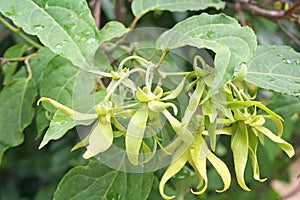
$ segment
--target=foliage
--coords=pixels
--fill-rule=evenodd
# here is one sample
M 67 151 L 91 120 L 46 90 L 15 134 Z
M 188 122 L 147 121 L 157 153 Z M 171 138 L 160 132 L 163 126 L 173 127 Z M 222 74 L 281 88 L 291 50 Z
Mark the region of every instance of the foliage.
M 277 198 L 277 194 L 271 189 L 265 189 L 269 183 L 266 178 L 284 178 L 288 175 L 278 173 L 289 164 L 290 160 L 278 151 L 283 150 L 289 157 L 293 157 L 299 145 L 296 139 L 300 136 L 297 127 L 299 107 L 300 82 L 299 78 L 300 54 L 289 46 L 263 45 L 266 32 L 278 27 L 286 33 L 286 26 L 299 23 L 297 12 L 298 0 L 288 8 L 274 10 L 274 23 L 255 16 L 251 25 L 245 26 L 250 14 L 240 14 L 248 11 L 271 20 L 268 10 L 264 12 L 255 5 L 237 0 L 234 4 L 217 0 L 188 0 L 184 1 L 158 0 L 153 1 L 135 0 L 130 4 L 120 4 L 124 1 L 102 1 L 103 10 L 110 10 L 110 5 L 115 6 L 116 16 L 123 15 L 123 23 L 110 19 L 111 15 L 104 16 L 100 30 L 96 25 L 99 18 L 98 0 L 89 1 L 31 0 L 16 1 L 2 0 L 0 4 L 0 22 L 9 29 L 0 26 L 2 34 L 8 29 L 15 37 L 0 40 L 1 49 L 4 53 L 1 59 L 0 124 L 0 175 L 6 185 L 0 189 L 0 198 L 7 199 L 29 198 L 40 199 L 174 199 L 194 199 L 235 198 L 239 195 L 252 199 L 265 194 L 265 199 Z M 174 16 L 166 22 L 175 25 L 168 30 L 154 29 L 139 30 L 135 26 L 156 23 L 158 14 L 162 18 L 166 15 Z M 12 185 L 27 182 L 31 179 L 39 181 L 34 191 L 16 190 Z M 14 160 L 20 161 L 18 176 L 5 177 L 5 170 L 12 174 Z M 289 38 L 295 43 L 294 48 L 298 50 L 297 39 L 288 32 Z M 30 172 L 30 162 L 37 168 L 36 172 Z M 125 14 L 123 9 L 131 9 L 133 15 Z M 75 136 L 75 126 L 79 132 L 80 140 Z M 204 54 L 198 49 L 205 49 L 208 53 Z M 19 156 L 20 152 L 24 152 L 25 158 Z M 237 9 L 238 17 L 231 8 Z M 275 164 L 280 157 L 281 164 Z M 267 37 L 275 37 L 267 32 Z M 237 186 L 243 189 L 236 192 Z M 181 16 L 180 23 L 175 21 Z M 289 43 L 282 39 L 283 44 Z

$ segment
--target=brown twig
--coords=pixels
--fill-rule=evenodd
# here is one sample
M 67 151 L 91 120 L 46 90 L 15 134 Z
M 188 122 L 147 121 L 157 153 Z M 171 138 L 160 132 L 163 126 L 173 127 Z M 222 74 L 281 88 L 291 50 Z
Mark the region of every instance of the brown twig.
M 236 2 L 235 5 L 235 7 L 238 13 L 240 18 L 240 22 L 242 26 L 246 26 L 246 22 L 244 16 L 243 11 L 241 7 L 241 3 L 240 2 Z
M 120 22 L 124 22 L 124 16 L 126 12 L 126 8 L 124 2 L 124 0 L 116 0 L 115 5 L 115 10 L 116 20 Z
M 285 15 L 287 16 L 291 16 L 298 8 L 299 10 L 300 4 L 300 0 L 298 0 L 294 3 L 293 3 L 289 9 L 285 11 Z
M 285 11 L 283 10 L 271 10 L 260 7 L 252 3 L 248 3 L 240 2 L 241 7 L 240 8 L 244 11 L 246 11 L 254 15 L 264 17 L 270 19 L 268 20 L 277 21 L 283 19 L 292 18 L 297 19 L 298 24 L 299 22 L 299 16 L 295 14 L 300 5 L 300 0 L 297 0 L 289 9 Z M 227 7 L 235 9 L 238 11 L 235 4 L 226 2 L 226 5 Z
M 8 29 L 5 30 L 5 32 L 4 30 L 0 36 L 0 42 L 4 39 L 10 35 L 11 35 L 12 31 Z
M 287 30 L 279 23 L 277 23 L 278 26 L 281 31 L 289 37 L 290 37 L 292 41 L 296 43 L 296 44 L 300 46 L 300 41 L 291 33 Z
M 101 17 L 101 0 L 92 0 L 89 4 L 90 8 L 92 9 L 95 22 L 97 28 L 100 29 Z

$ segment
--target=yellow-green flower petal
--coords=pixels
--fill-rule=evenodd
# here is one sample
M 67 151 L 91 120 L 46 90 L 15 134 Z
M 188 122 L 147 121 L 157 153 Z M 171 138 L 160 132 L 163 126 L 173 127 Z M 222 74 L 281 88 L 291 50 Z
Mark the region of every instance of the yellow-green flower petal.
M 262 133 L 278 145 L 289 157 L 292 157 L 295 153 L 294 148 L 288 143 L 281 138 L 274 134 L 268 129 L 264 127 L 255 127 L 258 131 Z
M 40 102 L 46 102 L 50 104 L 72 119 L 75 120 L 88 120 L 95 119 L 97 118 L 97 114 L 85 114 L 75 111 L 64 105 L 50 98 L 43 97 L 39 99 L 37 103 L 39 105 Z
M 248 149 L 249 145 L 248 138 L 248 133 L 247 128 L 243 121 L 241 121 L 236 124 L 237 128 L 231 139 L 231 147 L 233 154 L 235 169 L 236 176 L 238 183 L 244 190 L 249 191 L 251 191 L 250 190 L 245 183 L 244 177 L 244 173 L 248 157 Z
M 134 165 L 138 165 L 139 163 L 138 159 L 139 157 L 139 153 L 142 143 L 146 127 L 146 123 L 148 118 L 148 110 L 147 103 L 143 103 L 140 109 L 134 114 L 129 123 L 128 126 L 126 134 L 125 142 L 127 155 L 130 162 Z
M 100 153 L 105 151 L 109 148 L 111 147 L 113 140 L 113 133 L 111 125 L 111 123 L 106 121 L 105 115 L 104 117 L 103 115 L 102 119 L 99 120 L 92 129 L 89 139 L 89 144 L 87 147 L 87 149 L 83 156 L 83 158 L 88 159 Z
M 186 150 L 187 146 L 184 144 L 175 152 L 174 157 L 174 158 L 171 163 L 168 167 L 161 179 L 161 180 L 159 184 L 159 191 L 161 195 L 164 199 L 172 199 L 176 197 L 174 196 L 169 196 L 164 193 L 164 187 L 167 181 L 170 179 L 183 168 L 188 159 L 189 155 L 189 151 Z
M 163 98 L 162 99 L 163 101 L 167 100 L 171 100 L 177 98 L 178 96 L 182 91 L 183 90 L 186 79 L 187 78 L 183 78 L 183 79 L 175 89 L 171 91 L 172 92 Z
M 216 190 L 216 192 L 223 192 L 227 190 L 230 186 L 231 182 L 231 176 L 228 168 L 225 163 L 211 152 L 207 155 L 207 158 L 209 161 L 213 166 L 216 170 L 220 176 L 224 184 L 224 186 L 222 190 Z
M 255 134 L 255 132 L 254 134 L 251 127 L 249 128 L 248 128 L 249 146 L 249 156 L 252 162 L 253 175 L 254 179 L 260 181 L 260 182 L 264 182 L 266 179 L 267 178 L 261 179 L 260 176 L 260 172 L 257 158 L 256 154 L 258 142 L 258 140 Z
M 174 114 L 177 115 L 178 111 L 178 110 L 175 104 L 171 103 L 165 103 L 160 101 L 154 100 L 153 100 L 148 103 L 149 110 L 150 109 L 152 111 L 157 112 L 161 112 L 167 108 L 170 107 L 172 107 Z

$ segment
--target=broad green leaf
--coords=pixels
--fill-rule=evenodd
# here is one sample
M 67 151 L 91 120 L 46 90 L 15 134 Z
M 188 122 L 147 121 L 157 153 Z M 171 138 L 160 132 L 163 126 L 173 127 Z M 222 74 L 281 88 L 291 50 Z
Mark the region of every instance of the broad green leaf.
M 128 126 L 125 139 L 126 149 L 129 161 L 134 165 L 138 165 L 139 163 L 138 159 L 139 157 L 139 152 L 141 147 L 145 132 L 146 128 L 146 124 L 148 117 L 148 110 L 147 103 L 143 103 L 140 109 L 134 114 L 129 123 Z
M 36 122 L 37 134 L 36 139 L 43 135 L 45 129 L 49 126 L 50 122 L 50 118 L 51 117 L 47 116 L 47 112 L 42 106 L 38 106 L 37 108 L 36 115 Z
M 0 100 L 1 104 L 0 109 L 0 159 L 4 151 L 10 147 L 14 147 L 22 143 L 24 138 L 23 134 L 23 130 L 30 124 L 33 118 L 34 114 L 33 104 L 35 100 L 37 93 L 34 81 L 33 80 L 23 79 L 15 79 L 8 84 L 0 93 Z
M 45 97 L 51 98 L 69 107 L 73 106 L 72 105 L 74 83 L 75 85 L 75 79 L 78 74 L 79 68 L 75 66 L 68 60 L 57 55 L 49 64 L 46 69 L 41 78 L 40 87 L 40 96 Z M 56 109 L 48 104 L 43 104 L 43 107 L 50 111 L 54 111 Z
M 218 0 L 150 0 L 152 1 L 146 0 L 134 0 L 132 3 L 132 9 L 133 13 L 136 17 L 140 17 L 146 13 L 150 11 L 157 10 L 166 10 L 174 12 L 178 11 L 181 12 L 189 10 L 194 11 L 200 10 L 204 10 L 209 7 L 213 7 L 217 9 L 219 9 L 223 8 L 225 4 L 222 1 Z
M 154 178 L 153 173 L 128 173 L 120 171 L 117 169 L 111 169 L 104 165 L 99 161 L 91 158 L 87 166 L 79 166 L 75 167 L 68 172 L 62 179 L 59 184 L 54 195 L 54 200 L 69 199 L 77 200 L 88 199 L 100 199 L 104 200 L 117 199 L 133 199 L 146 200 L 151 190 L 153 183 Z
M 109 21 L 99 32 L 99 42 L 102 43 L 106 41 L 108 41 L 114 38 L 123 36 L 124 35 L 129 32 L 130 29 L 125 27 L 122 23 L 115 21 Z
M 214 15 L 209 15 L 205 13 L 197 16 L 193 16 L 177 24 L 170 30 L 162 34 L 157 41 L 158 48 L 165 50 L 178 48 L 184 46 L 193 46 L 199 48 L 204 48 L 212 50 L 216 53 L 214 63 L 216 67 L 217 71 L 215 83 L 225 82 L 231 78 L 235 68 L 244 62 L 248 61 L 252 56 L 257 46 L 256 37 L 253 31 L 248 27 L 241 27 L 235 19 L 222 14 Z
M 247 63 L 248 69 L 247 75 L 245 80 L 259 87 L 277 92 L 294 96 L 300 96 L 300 53 L 294 51 L 291 47 L 285 46 L 267 46 L 259 46 L 252 59 Z
M 7 49 L 3 57 L 6 58 L 17 58 L 22 56 L 25 52 L 28 46 L 24 44 L 17 44 Z M 9 64 L 11 65 L 7 65 L 7 64 L 2 67 L 3 72 L 5 76 L 4 75 L 4 80 L 3 84 L 6 85 L 8 85 L 12 78 L 12 77 L 16 71 L 18 64 L 18 62 L 13 62 Z
M 64 136 L 67 132 L 67 131 L 71 129 L 77 125 L 87 125 L 91 123 L 92 122 L 91 120 L 83 121 L 76 120 L 76 121 L 67 116 L 63 113 L 60 111 L 56 111 L 56 112 L 54 115 L 52 120 L 51 120 L 49 128 L 47 130 L 39 147 L 39 149 L 43 148 L 50 140 L 57 140 Z
M 50 51 L 49 48 L 45 47 L 41 48 L 37 51 L 37 56 L 36 56 L 31 59 L 30 60 L 30 65 L 32 72 L 32 76 L 34 80 L 35 80 L 37 84 L 39 83 L 44 72 L 45 71 L 46 71 L 48 65 L 51 61 L 57 57 L 57 55 Z
M 86 1 L 84 0 L 73 1 L 63 0 L 59 1 L 55 0 L 50 0 L 46 1 L 42 0 L 24 0 L 20 1 L 14 0 L 0 0 L 0 12 L 11 19 L 16 25 L 20 27 L 29 34 L 38 36 L 40 40 L 45 46 L 49 47 L 51 51 L 69 59 L 74 65 L 79 66 L 86 60 L 86 57 L 94 52 L 98 46 L 98 32 Z
M 251 191 L 250 190 L 245 183 L 244 176 L 246 165 L 248 158 L 248 149 L 249 145 L 248 136 L 248 132 L 245 124 L 241 121 L 242 122 L 238 122 L 236 131 L 233 135 L 231 141 L 231 148 L 233 153 L 234 165 L 236 176 L 238 183 L 244 190 L 249 191 Z

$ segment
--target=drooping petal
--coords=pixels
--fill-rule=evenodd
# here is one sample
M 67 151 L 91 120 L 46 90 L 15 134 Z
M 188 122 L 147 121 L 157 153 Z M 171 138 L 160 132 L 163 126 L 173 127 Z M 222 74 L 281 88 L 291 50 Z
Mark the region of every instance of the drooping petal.
M 39 99 L 37 103 L 39 105 L 40 102 L 46 102 L 50 104 L 72 119 L 75 120 L 90 120 L 95 119 L 97 118 L 97 114 L 85 114 L 75 111 L 72 109 L 50 98 L 43 97 Z
M 178 111 L 178 110 L 175 104 L 171 103 L 166 103 L 159 101 L 155 100 L 148 102 L 148 106 L 151 111 L 157 112 L 161 112 L 165 109 L 169 107 L 172 107 L 174 114 L 177 115 Z
M 249 128 L 248 129 L 249 147 L 249 156 L 252 162 L 253 175 L 254 179 L 260 181 L 260 182 L 264 182 L 266 179 L 267 178 L 261 179 L 260 176 L 260 172 L 257 158 L 256 154 L 258 142 L 258 140 L 255 134 L 255 132 L 254 134 L 251 127 Z
M 260 132 L 266 136 L 278 145 L 289 157 L 292 157 L 295 153 L 294 148 L 288 143 L 281 138 L 274 134 L 268 129 L 264 127 L 255 127 L 255 129 L 256 129 Z
M 193 194 L 199 195 L 205 192 L 207 188 L 208 184 L 208 181 L 206 167 L 206 157 L 209 152 L 209 150 L 206 143 L 202 137 L 201 135 L 197 134 L 196 136 L 195 134 L 194 142 L 191 148 L 190 149 L 190 157 L 189 162 L 193 167 L 198 176 L 200 181 L 197 187 L 198 190 L 203 184 L 204 182 L 204 185 L 200 191 L 192 191 Z M 203 181 L 200 180 L 202 179 Z
M 187 148 L 185 144 L 182 144 L 175 153 L 173 159 L 171 163 L 168 167 L 161 179 L 160 183 L 159 184 L 159 191 L 161 195 L 164 199 L 172 199 L 176 197 L 174 196 L 169 196 L 164 193 L 164 187 L 167 181 L 170 179 L 183 168 L 188 159 L 189 155 L 189 151 L 186 150 Z
M 138 165 L 139 153 L 142 143 L 146 127 L 146 123 L 148 118 L 148 108 L 147 103 L 143 103 L 140 109 L 134 114 L 129 123 L 128 126 L 126 134 L 125 142 L 127 155 L 130 162 L 134 165 Z
M 111 125 L 111 123 L 106 121 L 106 119 L 104 115 L 95 125 L 92 129 L 90 135 L 89 140 L 89 144 L 86 151 L 83 155 L 83 158 L 88 159 L 100 153 L 105 151 L 109 148 L 111 147 L 113 140 L 113 133 Z
M 216 190 L 216 192 L 223 192 L 227 190 L 230 186 L 231 182 L 231 176 L 228 168 L 225 163 L 211 152 L 207 155 L 207 158 L 216 170 L 220 176 L 224 184 L 224 186 L 222 190 Z
M 175 89 L 171 91 L 172 92 L 163 98 L 162 99 L 163 101 L 167 100 L 171 100 L 177 98 L 178 96 L 182 91 L 183 90 L 186 79 L 185 76 L 183 79 Z
M 238 183 L 244 190 L 249 191 L 251 191 L 250 190 L 245 183 L 244 176 L 245 169 L 248 157 L 248 149 L 249 145 L 248 138 L 248 133 L 247 128 L 243 121 L 241 121 L 236 124 L 237 128 L 231 139 L 231 147 L 233 154 L 234 164 L 236 176 Z

